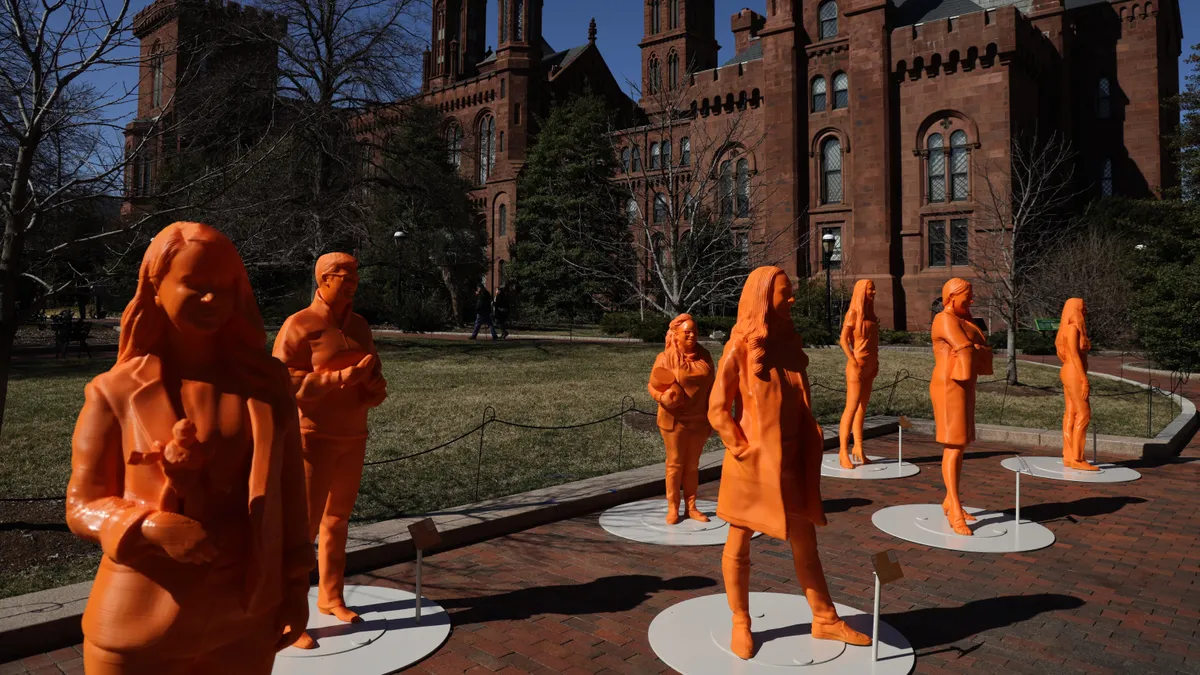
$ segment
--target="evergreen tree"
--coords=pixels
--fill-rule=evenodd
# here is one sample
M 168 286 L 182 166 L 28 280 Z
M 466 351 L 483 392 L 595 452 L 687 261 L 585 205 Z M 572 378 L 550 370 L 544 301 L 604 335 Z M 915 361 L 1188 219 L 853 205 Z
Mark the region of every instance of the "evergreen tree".
M 614 241 L 631 238 L 630 229 L 622 210 L 629 194 L 612 180 L 618 168 L 612 143 L 610 117 L 602 99 L 587 94 L 553 106 L 527 156 L 526 164 L 519 179 L 516 218 L 516 244 L 512 264 L 512 279 L 516 284 L 523 312 L 544 319 L 598 318 L 599 313 L 620 303 L 620 286 L 610 277 L 635 274 L 635 260 L 632 247 L 619 247 L 608 253 L 589 246 L 578 233 L 585 230 Z

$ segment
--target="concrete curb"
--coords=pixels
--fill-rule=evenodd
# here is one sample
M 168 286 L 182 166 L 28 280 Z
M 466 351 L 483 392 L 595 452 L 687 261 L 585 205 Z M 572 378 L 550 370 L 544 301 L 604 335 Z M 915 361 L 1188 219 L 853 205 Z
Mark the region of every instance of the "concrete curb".
M 660 463 L 413 517 L 385 521 L 351 528 L 347 549 L 347 574 L 355 574 L 410 561 L 416 556 L 406 526 L 425 517 L 433 518 L 442 534 L 443 545 L 437 550 L 453 549 L 552 522 L 580 516 L 623 503 L 663 494 L 664 464 Z M 92 583 L 86 582 L 0 600 L 0 663 L 80 643 L 82 639 L 80 621 Z M 863 433 L 867 439 L 897 432 L 897 417 L 877 416 L 866 420 Z M 705 453 L 700 460 L 700 481 L 708 482 L 719 479 L 724 450 Z M 824 447 L 830 449 L 839 446 L 836 432 L 826 429 Z

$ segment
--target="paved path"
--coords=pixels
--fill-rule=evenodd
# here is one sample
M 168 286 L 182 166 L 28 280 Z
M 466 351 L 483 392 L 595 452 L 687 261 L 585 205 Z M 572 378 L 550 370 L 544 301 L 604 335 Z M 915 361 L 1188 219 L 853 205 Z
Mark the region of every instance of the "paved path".
M 903 632 L 918 651 L 918 673 L 1200 673 L 1200 460 L 1188 458 L 1157 464 L 1135 462 L 1144 479 L 1129 484 L 1093 485 L 1031 479 L 1022 482 L 1023 516 L 1046 524 L 1059 538 L 1053 547 L 1032 553 L 997 555 L 952 553 L 895 540 L 872 527 L 870 515 L 886 505 L 941 501 L 940 450 L 928 437 L 908 436 L 905 456 L 922 466 L 922 474 L 902 481 L 822 481 L 830 525 L 819 532 L 823 562 L 836 601 L 869 610 L 873 585 L 867 555 L 891 548 L 899 552 L 907 577 L 884 590 L 884 618 Z M 720 592 L 720 547 L 669 549 L 615 539 L 599 528 L 594 514 L 532 529 L 426 558 L 426 594 L 451 612 L 455 629 L 441 651 L 407 672 L 436 675 L 497 672 L 513 674 L 627 673 L 637 675 L 671 672 L 651 652 L 646 637 L 649 621 L 666 608 L 689 597 Z M 998 465 L 1014 449 L 992 444 L 977 444 L 966 455 L 963 492 L 967 505 L 1002 509 L 1012 507 L 1014 475 Z M 753 591 L 798 592 L 786 544 L 763 537 L 753 543 Z M 62 650 L 0 667 L 0 674 L 81 672 L 75 651 Z M 406 563 L 354 578 L 352 582 L 410 587 L 413 567 Z M 891 436 L 867 442 L 868 452 L 891 456 L 896 438 Z M 701 497 L 716 498 L 718 483 L 702 485 Z

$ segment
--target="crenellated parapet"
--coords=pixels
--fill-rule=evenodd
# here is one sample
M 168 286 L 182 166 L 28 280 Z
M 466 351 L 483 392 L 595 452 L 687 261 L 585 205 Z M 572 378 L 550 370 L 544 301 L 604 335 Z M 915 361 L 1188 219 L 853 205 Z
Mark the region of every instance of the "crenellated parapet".
M 273 13 L 248 5 L 222 0 L 156 0 L 133 16 L 133 35 L 140 40 L 168 21 L 178 18 L 183 12 L 192 12 L 203 15 L 209 19 L 219 19 L 244 24 L 265 23 L 283 23 L 282 19 Z
M 966 70 L 994 65 L 997 59 L 1009 59 L 1029 36 L 1023 35 L 1031 30 L 1029 23 L 1014 6 L 1008 6 L 895 29 L 890 33 L 892 73 L 915 79 L 936 74 L 941 71 Z
M 761 91 L 763 79 L 763 60 L 736 63 L 717 68 L 693 73 L 686 82 L 688 89 L 687 95 L 684 100 L 690 99 L 690 106 L 692 113 L 704 117 L 744 110 L 748 108 L 758 108 L 764 101 Z
M 458 82 L 446 87 L 434 90 L 428 93 L 425 100 L 443 113 L 450 113 L 490 103 L 497 100 L 498 77 L 492 73 L 467 80 Z

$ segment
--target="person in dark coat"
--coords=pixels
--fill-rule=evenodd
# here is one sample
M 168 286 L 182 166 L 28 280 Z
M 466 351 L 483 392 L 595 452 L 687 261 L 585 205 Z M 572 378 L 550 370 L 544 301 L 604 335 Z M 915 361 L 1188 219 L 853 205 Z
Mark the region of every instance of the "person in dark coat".
M 498 290 L 493 300 L 492 316 L 495 326 L 501 330 L 500 338 L 505 339 L 509 336 L 509 332 L 507 328 L 510 310 L 509 295 L 506 286 L 501 286 Z
M 476 318 L 473 331 L 470 337 L 472 340 L 476 339 L 481 326 L 487 324 L 491 332 L 492 339 L 497 341 L 498 337 L 492 317 L 492 297 L 485 285 L 481 283 L 476 290 Z

